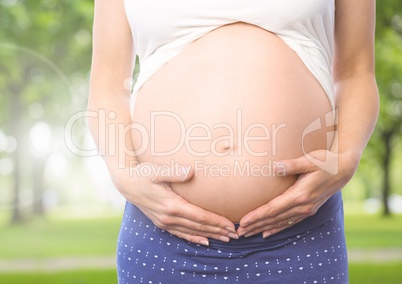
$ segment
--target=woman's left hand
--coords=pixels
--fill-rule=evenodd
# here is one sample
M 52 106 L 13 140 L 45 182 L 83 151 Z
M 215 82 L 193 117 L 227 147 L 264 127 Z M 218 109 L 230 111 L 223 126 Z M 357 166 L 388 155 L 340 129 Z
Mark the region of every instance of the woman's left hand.
M 324 202 L 341 189 L 353 176 L 357 168 L 360 158 L 354 153 L 349 153 L 340 154 L 325 150 L 317 150 L 299 158 L 288 160 L 284 160 L 277 163 L 277 173 L 285 176 L 294 175 L 298 175 L 297 181 L 281 195 L 275 198 L 266 204 L 246 214 L 240 221 L 240 226 L 237 231 L 239 235 L 248 237 L 262 232 L 264 238 L 279 232 L 297 223 L 310 216 L 314 215 Z

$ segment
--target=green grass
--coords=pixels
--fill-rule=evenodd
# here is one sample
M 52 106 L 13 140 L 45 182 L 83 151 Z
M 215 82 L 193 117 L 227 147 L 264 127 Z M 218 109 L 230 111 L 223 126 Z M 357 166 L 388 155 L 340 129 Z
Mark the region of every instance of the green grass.
M 350 264 L 350 269 L 349 274 L 350 284 L 398 284 L 402 283 L 402 263 L 375 264 L 366 264 L 362 263 L 356 264 Z
M 95 256 L 99 255 L 111 256 L 115 255 L 115 249 L 120 222 L 120 218 L 74 220 L 62 219 L 55 219 L 39 220 L 23 225 L 14 226 L 0 225 L 0 259 L 6 259 L 32 258 L 37 259 L 51 257 L 76 256 Z M 390 218 L 383 218 L 377 215 L 347 215 L 345 222 L 348 247 L 353 248 L 373 249 L 384 248 L 402 247 L 402 215 L 396 215 Z M 117 283 L 115 269 L 110 269 L 100 270 L 70 271 L 50 273 L 43 272 L 23 273 L 6 273 L 0 274 L 0 283 L 11 284 L 93 284 L 110 284 Z M 350 284 L 400 284 L 402 277 L 402 262 L 397 263 L 350 263 Z
M 29 273 L 7 274 L 0 274 L 0 283 L 15 284 L 68 284 L 112 284 L 117 283 L 116 272 L 113 270 L 103 270 L 101 271 L 76 271 L 57 273 Z M 401 283 L 402 275 L 402 263 L 394 263 L 390 264 L 350 264 L 350 284 L 397 284 Z
M 113 284 L 117 283 L 117 278 L 115 270 L 103 270 L 101 271 L 75 271 L 52 273 L 26 273 L 0 274 L 0 283 L 9 284 Z
M 24 225 L 12 226 L 4 225 L 0 226 L 0 259 L 33 258 L 41 258 L 71 256 L 114 256 L 120 222 L 120 218 L 105 219 L 55 220 L 51 219 L 47 220 L 38 220 Z M 396 215 L 390 218 L 385 218 L 375 215 L 346 215 L 346 235 L 349 248 L 363 248 L 368 249 L 402 247 L 402 215 Z
M 402 248 L 402 215 L 400 214 L 385 218 L 379 215 L 347 215 L 345 219 L 345 224 L 346 236 L 348 248 L 362 248 L 366 249 L 377 248 L 390 248 L 397 247 Z
M 116 247 L 118 232 L 119 231 L 120 219 L 114 218 L 109 219 L 64 220 L 42 220 L 23 225 L 13 226 L 3 225 L 0 229 L 0 259 L 43 258 L 59 256 L 87 256 L 114 255 Z

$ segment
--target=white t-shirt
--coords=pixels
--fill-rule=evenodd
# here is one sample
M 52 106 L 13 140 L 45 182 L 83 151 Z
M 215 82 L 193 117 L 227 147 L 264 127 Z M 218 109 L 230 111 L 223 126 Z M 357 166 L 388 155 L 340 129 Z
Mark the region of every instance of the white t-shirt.
M 214 29 L 223 25 L 241 21 L 255 25 L 274 33 L 293 49 L 320 83 L 326 93 L 333 109 L 334 107 L 334 94 L 331 70 L 333 51 L 335 7 L 334 0 L 191 0 L 124 0 L 126 13 L 132 32 L 136 54 L 139 58 L 140 66 L 140 72 L 131 94 L 135 96 L 142 85 L 160 68 L 171 59 L 178 54 L 190 43 Z

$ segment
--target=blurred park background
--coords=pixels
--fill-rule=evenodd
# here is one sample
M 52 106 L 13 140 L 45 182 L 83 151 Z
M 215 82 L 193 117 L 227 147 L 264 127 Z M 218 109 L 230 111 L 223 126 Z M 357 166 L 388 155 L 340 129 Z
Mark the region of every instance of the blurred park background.
M 102 159 L 94 154 L 94 145 L 88 133 L 84 118 L 74 120 L 76 114 L 86 110 L 91 50 L 91 33 L 93 14 L 93 1 L 85 0 L 0 0 L 0 283 L 116 283 L 114 264 L 115 247 L 124 201 L 113 187 Z M 365 152 L 358 171 L 352 181 L 343 190 L 345 203 L 347 238 L 350 254 L 350 283 L 402 283 L 402 0 L 383 0 L 377 2 L 376 62 L 377 79 L 381 97 L 381 113 L 375 132 Z

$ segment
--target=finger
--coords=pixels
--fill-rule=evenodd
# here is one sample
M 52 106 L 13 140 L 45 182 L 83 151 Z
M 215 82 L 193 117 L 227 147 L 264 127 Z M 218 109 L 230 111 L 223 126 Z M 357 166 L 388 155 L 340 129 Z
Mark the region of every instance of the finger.
M 201 238 L 211 238 L 225 242 L 229 242 L 231 238 L 233 239 L 237 239 L 240 237 L 230 228 L 224 229 L 217 227 L 195 222 L 184 218 L 176 217 L 169 217 L 169 220 L 163 218 L 163 222 L 157 221 L 155 225 L 158 227 L 168 231 L 174 231 L 183 235 L 196 237 Z
M 299 205 L 292 207 L 273 217 L 264 219 L 264 220 L 255 223 L 248 227 L 239 229 L 238 231 L 239 235 L 250 236 L 262 232 L 269 232 L 272 234 L 278 232 L 278 228 L 282 228 L 281 230 L 302 220 L 315 214 L 323 203 L 323 199 L 319 202 L 309 203 L 299 203 Z
M 296 198 L 292 193 L 292 188 L 296 185 L 292 185 L 294 186 L 289 187 L 287 191 L 281 195 L 273 199 L 269 202 L 250 212 L 243 217 L 240 221 L 240 226 L 245 229 L 246 228 L 251 230 L 255 227 L 260 227 L 262 223 L 268 222 L 272 219 L 279 215 L 285 211 L 290 209 L 299 205 Z
M 238 230 L 238 234 L 242 236 L 259 233 L 259 232 L 273 230 L 279 227 L 285 226 L 289 219 L 294 220 L 301 220 L 315 214 L 322 205 L 327 199 L 325 195 L 313 196 L 308 194 L 300 195 L 297 191 L 298 185 L 296 184 L 285 193 L 277 197 L 267 204 L 257 209 L 249 215 L 246 215 L 240 222 L 240 227 Z
M 212 212 L 206 210 L 185 201 L 185 203 L 181 203 L 181 206 L 179 206 L 179 210 L 174 209 L 170 212 L 172 216 L 180 217 L 182 222 L 181 226 L 188 227 L 198 232 L 209 234 L 208 236 L 212 236 L 221 235 L 228 236 L 229 233 L 236 233 L 235 227 L 233 222 L 224 217 Z
M 189 221 L 185 220 L 183 222 L 176 222 L 182 225 L 177 225 L 171 226 L 166 230 L 170 231 L 174 231 L 177 233 L 187 236 L 191 236 L 199 238 L 206 238 L 215 239 L 224 242 L 228 242 L 232 239 L 239 239 L 238 234 L 223 230 L 220 230 L 213 233 L 203 225 L 187 223 L 185 223 Z M 211 230 L 215 231 L 214 228 Z M 204 228 L 199 227 L 203 226 Z
M 289 218 L 289 219 L 282 222 L 277 223 L 277 227 L 269 229 L 270 230 L 264 230 L 262 233 L 263 238 L 266 238 L 273 235 L 278 233 L 290 227 L 291 227 L 300 222 L 306 218 L 296 219 Z
M 263 231 L 277 226 L 277 223 L 289 217 L 304 215 L 303 209 L 307 198 L 303 198 L 296 190 L 301 182 L 297 181 L 293 186 L 289 187 L 287 191 L 272 200 L 266 204 L 245 215 L 240 221 L 240 226 L 237 232 L 241 236 L 259 233 Z
M 151 219 L 155 225 L 159 228 L 170 232 L 175 235 L 185 239 L 189 241 L 206 245 L 205 243 L 199 243 L 202 241 L 211 238 L 225 242 L 229 242 L 231 238 L 237 239 L 239 238 L 237 234 L 232 232 L 232 229 L 229 230 L 197 223 L 193 221 L 178 217 L 165 215 L 167 216 L 161 217 L 159 213 L 158 215 L 151 212 L 146 212 L 147 217 Z
M 313 204 L 304 204 L 287 211 L 277 216 L 275 222 L 266 223 L 262 229 L 264 231 L 263 236 L 267 237 L 276 233 L 286 228 L 294 225 L 298 223 L 307 218 L 316 214 L 318 210 L 325 201 L 319 203 Z
M 152 181 L 156 183 L 165 182 L 182 182 L 187 181 L 192 178 L 193 174 L 194 176 L 194 171 L 191 165 L 184 165 L 176 167 L 174 167 L 162 170 L 160 165 L 152 165 L 153 169 L 154 168 L 152 177 Z
M 182 233 L 181 231 L 173 230 L 168 230 L 169 233 L 179 238 L 184 239 L 190 242 L 198 244 L 205 246 L 209 246 L 209 242 L 208 238 L 197 236 L 196 236 L 189 234 Z
M 259 226 L 253 227 L 253 229 L 247 228 L 244 233 L 240 233 L 238 234 L 247 237 L 261 233 L 265 234 L 271 235 L 289 227 L 293 226 L 297 223 L 311 215 L 303 215 L 299 213 L 297 208 L 290 209 L 292 210 L 287 211 L 282 215 L 278 216 L 278 217 L 267 220 L 267 222 L 263 223 Z
M 266 204 L 248 213 L 241 219 L 239 223 L 240 225 L 237 231 L 240 237 L 255 231 L 259 228 L 263 226 L 263 222 L 267 219 L 267 211 L 269 207 L 269 204 Z
M 279 176 L 286 176 L 300 174 L 310 172 L 314 169 L 314 165 L 304 156 L 298 158 L 285 160 L 278 161 L 276 164 L 276 174 Z
M 307 188 L 313 188 L 313 186 L 307 178 L 306 179 L 307 175 L 303 176 L 304 177 L 299 177 L 295 183 L 291 186 L 282 194 L 273 199 L 266 204 L 250 212 L 243 217 L 240 222 L 241 227 L 246 228 L 250 226 L 259 227 L 273 219 L 272 221 L 277 221 L 273 218 L 275 218 L 279 215 L 293 208 L 295 208 L 303 204 L 316 203 L 318 197 L 313 198 L 311 194 L 311 190 L 306 193 L 304 189 Z M 255 229 L 253 227 L 249 230 Z M 313 193 L 316 191 L 314 189 Z
M 158 212 L 153 211 L 151 220 L 155 220 L 155 225 L 160 228 L 165 229 L 174 229 L 179 230 L 186 234 L 195 235 L 206 237 L 210 237 L 216 239 L 225 240 L 228 238 L 238 238 L 233 222 L 224 217 L 201 208 L 188 202 L 178 195 L 174 195 L 173 198 L 169 198 L 167 203 L 164 204 Z

